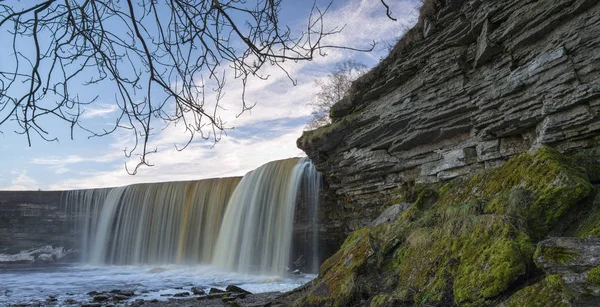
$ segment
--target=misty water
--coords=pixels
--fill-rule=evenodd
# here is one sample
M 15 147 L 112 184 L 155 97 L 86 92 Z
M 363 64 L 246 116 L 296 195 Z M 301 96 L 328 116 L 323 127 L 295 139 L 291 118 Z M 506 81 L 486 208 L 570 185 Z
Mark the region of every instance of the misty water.
M 237 285 L 253 293 L 274 292 L 285 292 L 300 286 L 316 276 L 308 274 L 275 276 L 249 275 L 226 272 L 211 266 L 167 265 L 158 266 L 144 265 L 66 265 L 14 267 L 0 268 L 0 305 L 41 302 L 45 301 L 49 296 L 56 296 L 58 305 L 67 305 L 67 300 L 71 299 L 80 302 L 92 299 L 87 293 L 93 291 L 102 292 L 116 289 L 134 291 L 136 295 L 131 300 L 139 299 L 150 300 L 154 299 L 165 300 L 172 298 L 173 293 L 190 292 L 192 287 L 208 288 L 212 287 L 223 289 L 229 285 Z

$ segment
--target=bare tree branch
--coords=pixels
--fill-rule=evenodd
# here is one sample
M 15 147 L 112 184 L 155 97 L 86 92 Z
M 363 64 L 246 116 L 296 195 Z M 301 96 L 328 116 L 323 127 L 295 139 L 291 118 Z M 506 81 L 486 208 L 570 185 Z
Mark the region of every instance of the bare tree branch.
M 334 68 L 333 72 L 329 74 L 326 80 L 315 80 L 316 85 L 318 86 L 319 90 L 313 100 L 308 103 L 313 109 L 312 118 L 306 125 L 306 129 L 313 129 L 327 125 L 331 123 L 329 112 L 332 106 L 344 98 L 348 93 L 353 81 L 366 72 L 368 68 L 365 64 L 352 60 L 346 60 L 337 63 Z
M 387 3 L 386 4 L 385 0 L 381 0 L 382 5 L 386 8 L 386 14 L 388 18 L 394 21 L 397 21 L 397 19 L 393 17 L 392 18 L 391 11 L 391 10 Z
M 77 129 L 85 130 L 91 138 L 109 135 L 118 130 L 131 131 L 136 139 L 124 152 L 126 157 L 138 156 L 139 160 L 134 169 L 126 168 L 129 173 L 135 174 L 140 166 L 151 166 L 147 157 L 157 150 L 148 146 L 155 132 L 171 125 L 181 125 L 188 135 L 187 143 L 175 147 L 181 151 L 198 137 L 217 142 L 229 127 L 219 116 L 220 105 L 224 92 L 228 70 L 242 83 L 240 115 L 255 105 L 246 101 L 245 87 L 250 78 L 266 79 L 262 69 L 269 64 L 283 70 L 291 81 L 296 82 L 284 68 L 283 62 L 311 60 L 316 56 L 323 55 L 326 48 L 340 48 L 367 51 L 373 50 L 374 43 L 363 49 L 326 44 L 327 37 L 339 33 L 343 28 L 326 29 L 324 18 L 331 7 L 331 2 L 322 8 L 314 1 L 303 31 L 295 32 L 280 20 L 281 0 L 130 0 L 122 1 L 100 0 L 55 0 L 10 2 L 0 1 L 0 37 L 3 41 L 0 56 L 10 60 L 9 65 L 0 69 L 0 129 L 10 123 L 18 127 L 15 132 L 25 135 L 30 146 L 35 135 L 46 141 L 56 141 L 58 133 L 47 123 L 54 118 L 68 125 L 72 139 Z M 119 112 L 110 128 L 91 129 L 85 121 L 87 109 L 100 101 L 117 105 Z M 82 85 L 90 91 L 76 92 Z

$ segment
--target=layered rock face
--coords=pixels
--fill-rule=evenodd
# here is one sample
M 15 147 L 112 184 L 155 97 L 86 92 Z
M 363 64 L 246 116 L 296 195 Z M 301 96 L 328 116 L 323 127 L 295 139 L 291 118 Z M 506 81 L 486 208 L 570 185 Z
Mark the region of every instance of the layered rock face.
M 517 0 L 495 1 L 473 0 L 446 0 L 439 3 L 435 13 L 422 17 L 418 32 L 400 42 L 389 58 L 373 71 L 357 81 L 348 97 L 331 108 L 332 125 L 305 133 L 298 141 L 298 146 L 304 150 L 325 176 L 330 189 L 329 197 L 345 209 L 346 225 L 353 229 L 366 224 L 380 212 L 380 205 L 388 200 L 391 191 L 406 182 L 427 182 L 445 180 L 480 170 L 499 166 L 511 156 L 545 145 L 567 152 L 596 145 L 600 133 L 600 2 L 596 0 Z
M 13 254 L 23 250 L 46 245 L 63 246 L 67 248 L 74 248 L 78 240 L 74 226 L 76 217 L 67 214 L 62 205 L 62 192 L 58 191 L 0 191 L 0 253 Z

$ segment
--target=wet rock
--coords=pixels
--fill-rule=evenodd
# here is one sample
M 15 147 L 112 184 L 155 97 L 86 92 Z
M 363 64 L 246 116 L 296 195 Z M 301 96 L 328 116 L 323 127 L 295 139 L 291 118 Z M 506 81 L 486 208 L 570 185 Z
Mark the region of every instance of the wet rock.
M 96 302 L 105 302 L 109 300 L 110 298 L 110 296 L 106 294 L 99 294 L 94 296 L 93 297 L 93 301 Z
M 110 293 L 112 294 L 116 294 L 125 296 L 130 297 L 134 296 L 136 294 L 132 291 L 126 290 L 111 290 Z
M 238 299 L 239 298 L 243 299 L 245 296 L 245 294 L 240 294 L 242 295 L 237 295 L 225 296 L 221 298 L 222 302 L 232 302 Z
M 57 301 L 57 297 L 54 295 L 49 295 L 47 299 L 45 300 L 48 302 L 55 302 Z
M 237 286 L 233 285 L 230 285 L 226 287 L 226 291 L 228 292 L 237 293 L 252 294 L 252 293 Z
M 190 296 L 189 292 L 179 292 L 181 293 L 177 293 L 172 296 L 174 297 L 186 297 Z
M 68 298 L 65 300 L 64 301 L 65 304 L 74 305 L 78 304 L 78 303 L 75 299 L 69 298 Z
M 293 263 L 296 268 L 303 267 L 306 265 L 306 261 L 304 257 L 304 255 L 300 255 L 300 257 L 293 262 L 295 263 Z M 289 269 L 287 266 L 286 269 L 287 270 L 289 271 Z
M 203 287 L 193 287 L 192 286 L 191 291 L 194 295 L 204 295 L 205 293 L 205 289 L 207 288 Z
M 129 298 L 131 297 L 119 294 L 115 294 L 110 297 L 112 301 L 123 301 L 131 299 Z
M 221 298 L 227 293 L 212 293 L 214 294 L 209 294 L 201 296 L 199 296 L 195 299 L 200 300 L 207 300 Z
M 225 293 L 226 291 L 216 288 L 211 287 L 209 291 L 209 295 L 210 294 Z

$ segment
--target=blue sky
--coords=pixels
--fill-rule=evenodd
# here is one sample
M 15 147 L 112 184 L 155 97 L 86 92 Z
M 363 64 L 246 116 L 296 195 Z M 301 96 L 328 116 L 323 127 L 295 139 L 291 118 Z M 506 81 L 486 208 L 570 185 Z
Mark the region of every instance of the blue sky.
M 403 33 L 408 25 L 415 21 L 417 0 L 389 1 L 396 22 L 389 20 L 380 2 L 371 0 L 336 0 L 327 17 L 327 23 L 346 26 L 342 33 L 330 38 L 332 44 L 351 46 L 364 46 L 373 40 L 380 42 L 373 53 L 361 53 L 344 50 L 329 50 L 327 57 L 320 57 L 310 62 L 286 63 L 286 67 L 297 82 L 296 86 L 276 67 L 266 67 L 264 72 L 270 75 L 269 80 L 250 80 L 245 93 L 248 101 L 257 103 L 256 107 L 236 118 L 241 106 L 239 98 L 240 87 L 233 78 L 229 78 L 224 98 L 221 103 L 224 108 L 220 115 L 229 125 L 235 127 L 214 146 L 212 142 L 198 138 L 183 151 L 177 151 L 173 144 L 185 142 L 186 136 L 180 127 L 170 127 L 155 134 L 149 145 L 158 149 L 158 153 L 149 156 L 149 161 L 155 166 L 141 168 L 135 176 L 128 175 L 123 165 L 135 165 L 136 160 L 126 158 L 122 150 L 130 147 L 133 140 L 128 131 L 119 131 L 101 138 L 89 138 L 85 131 L 77 130 L 73 141 L 68 136 L 68 127 L 57 122 L 48 121 L 47 126 L 62 134 L 58 142 L 47 142 L 34 138 L 32 148 L 28 146 L 26 138 L 13 132 L 14 128 L 6 124 L 0 127 L 0 190 L 59 190 L 117 186 L 143 182 L 187 180 L 241 175 L 269 161 L 305 155 L 296 145 L 296 140 L 301 134 L 312 110 L 307 105 L 317 91 L 314 80 L 326 78 L 335 63 L 352 58 L 371 66 L 375 65 L 385 53 L 383 41 L 392 41 Z M 109 125 L 118 114 L 116 106 L 107 99 L 100 99 L 86 109 L 82 120 L 89 125 L 100 127 Z M 292 27 L 303 24 L 308 1 L 290 1 L 283 1 L 282 19 L 287 19 Z M 74 91 L 86 92 L 92 90 L 83 86 L 70 88 Z

